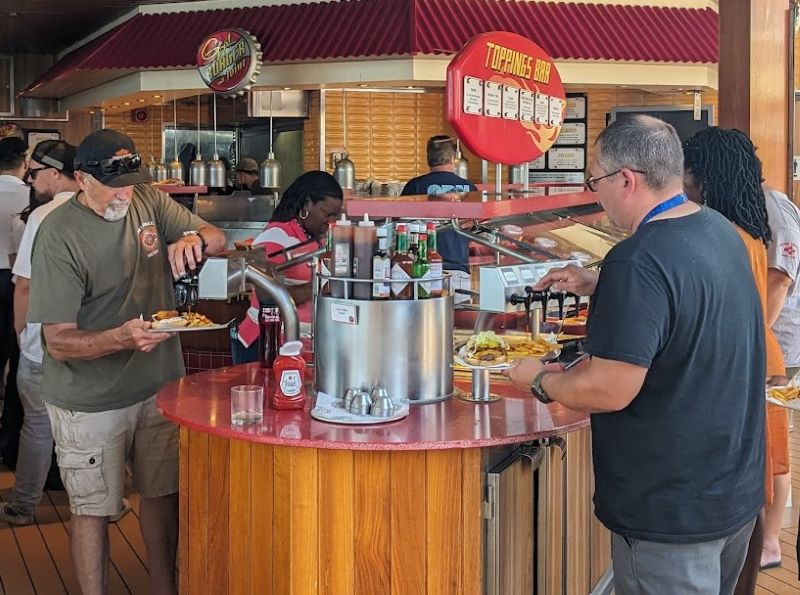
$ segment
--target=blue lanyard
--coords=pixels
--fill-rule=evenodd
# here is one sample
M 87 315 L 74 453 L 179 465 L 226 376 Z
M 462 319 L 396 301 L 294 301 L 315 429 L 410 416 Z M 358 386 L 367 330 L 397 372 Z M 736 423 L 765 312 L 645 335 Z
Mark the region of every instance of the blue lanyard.
M 646 215 L 639 225 L 640 227 L 648 222 L 656 216 L 680 205 L 688 201 L 688 199 L 685 193 L 681 193 L 657 205 L 650 211 Z

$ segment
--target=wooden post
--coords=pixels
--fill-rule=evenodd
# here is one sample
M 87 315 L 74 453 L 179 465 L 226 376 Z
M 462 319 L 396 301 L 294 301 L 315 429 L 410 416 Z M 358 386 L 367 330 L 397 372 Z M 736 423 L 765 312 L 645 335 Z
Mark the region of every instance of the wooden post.
M 791 174 L 789 152 L 789 66 L 788 53 L 790 44 L 789 21 L 789 0 L 724 0 L 719 3 L 720 22 L 719 63 L 719 125 L 728 128 L 737 128 L 749 134 L 756 146 L 764 167 L 764 176 L 771 187 L 786 192 Z

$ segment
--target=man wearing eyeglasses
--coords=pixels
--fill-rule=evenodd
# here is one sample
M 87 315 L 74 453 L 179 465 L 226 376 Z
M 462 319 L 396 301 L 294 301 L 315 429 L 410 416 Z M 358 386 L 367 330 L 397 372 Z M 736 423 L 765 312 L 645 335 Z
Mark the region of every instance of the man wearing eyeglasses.
M 19 447 L 19 453 L 14 488 L 8 501 L 0 503 L 0 520 L 19 526 L 33 524 L 33 513 L 41 498 L 52 460 L 53 441 L 49 417 L 41 396 L 42 362 L 41 326 L 37 324 L 26 324 L 31 270 L 31 249 L 34 237 L 43 218 L 77 193 L 78 187 L 73 174 L 75 147 L 63 141 L 47 140 L 35 146 L 25 178 L 33 187 L 38 202 L 42 205 L 28 214 L 13 271 L 15 280 L 14 301 L 14 327 L 19 338 L 20 356 L 17 381 L 24 414 Z
M 591 413 L 596 516 L 611 531 L 615 591 L 616 595 L 690 593 L 708 595 L 733 593 L 756 519 L 764 501 L 764 418 L 765 338 L 761 305 L 750 268 L 747 252 L 734 228 L 719 212 L 688 202 L 683 190 L 683 151 L 673 126 L 651 117 L 637 116 L 612 123 L 597 139 L 587 182 L 612 222 L 632 233 L 609 252 L 599 273 L 576 267 L 550 271 L 534 289 L 552 288 L 591 296 L 585 349 L 593 358 L 563 373 L 545 371 L 539 360 L 523 360 L 508 372 L 511 379 L 530 388 L 534 397 L 545 403 L 556 401 L 572 409 Z
M 28 321 L 41 324 L 44 347 L 42 393 L 50 418 L 60 469 L 70 499 L 72 557 L 84 595 L 106 593 L 108 554 L 107 520 L 120 511 L 126 474 L 126 462 L 130 462 L 136 486 L 142 497 L 140 523 L 148 553 L 150 593 L 175 594 L 174 576 L 177 535 L 177 427 L 166 421 L 156 409 L 155 394 L 163 385 L 185 374 L 179 342 L 175 334 L 151 332 L 150 314 L 175 307 L 172 281 L 205 257 L 224 250 L 225 236 L 153 187 L 129 136 L 103 129 L 87 136 L 76 151 L 75 176 L 80 191 L 42 221 L 34 243 Z

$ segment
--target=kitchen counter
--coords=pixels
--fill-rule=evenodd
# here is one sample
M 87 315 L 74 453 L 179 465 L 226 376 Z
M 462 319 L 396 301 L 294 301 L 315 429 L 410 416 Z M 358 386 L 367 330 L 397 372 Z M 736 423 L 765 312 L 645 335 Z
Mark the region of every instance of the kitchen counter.
M 555 404 L 545 406 L 499 377 L 491 388 L 505 398 L 492 404 L 474 404 L 453 398 L 443 402 L 412 406 L 408 417 L 392 423 L 369 426 L 332 425 L 311 419 L 307 410 L 278 411 L 265 407 L 262 423 L 240 429 L 230 426 L 230 386 L 264 383 L 264 371 L 255 363 L 197 373 L 170 384 L 158 394 L 158 405 L 166 417 L 180 425 L 180 479 L 179 586 L 181 595 L 217 595 L 229 593 L 388 595 L 424 594 L 483 595 L 486 582 L 500 583 L 499 592 L 556 593 L 588 593 L 600 580 L 610 561 L 610 538 L 591 514 L 591 474 L 588 417 Z M 517 457 L 495 505 L 488 504 L 488 471 L 511 455 Z M 501 528 L 502 542 L 488 542 L 489 523 Z M 487 566 L 487 557 L 492 551 L 499 555 L 500 565 Z M 469 375 L 456 379 L 457 387 L 469 391 Z M 507 577 L 514 577 L 518 590 L 508 591 Z M 496 507 L 497 517 L 485 516 Z
M 265 375 L 257 363 L 218 369 L 188 376 L 159 392 L 158 404 L 164 416 L 180 425 L 212 435 L 231 439 L 297 447 L 358 450 L 423 450 L 477 448 L 505 445 L 546 438 L 579 429 L 588 425 L 588 416 L 556 404 L 544 405 L 533 398 L 528 391 L 512 386 L 505 378 L 493 376 L 492 391 L 504 397 L 500 401 L 487 404 L 475 404 L 452 398 L 442 402 L 423 405 L 412 405 L 409 416 L 396 422 L 365 426 L 348 426 L 317 421 L 308 414 L 310 403 L 304 410 L 278 411 L 269 407 L 267 397 L 262 423 L 238 428 L 230 424 L 230 387 L 243 384 L 263 384 Z M 470 392 L 470 376 L 457 374 L 455 384 L 461 391 Z M 264 395 L 270 394 L 273 385 L 270 381 Z

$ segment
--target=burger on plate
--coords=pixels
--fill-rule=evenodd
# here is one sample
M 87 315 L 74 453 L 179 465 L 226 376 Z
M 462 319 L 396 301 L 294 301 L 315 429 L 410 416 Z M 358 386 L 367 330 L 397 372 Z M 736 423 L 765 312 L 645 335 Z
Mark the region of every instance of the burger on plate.
M 493 331 L 485 331 L 471 336 L 459 353 L 460 357 L 468 364 L 472 366 L 492 366 L 507 363 L 507 354 L 509 347 L 507 343 Z
M 152 325 L 152 329 L 166 329 L 187 327 L 189 325 L 189 321 L 186 317 L 181 316 L 177 311 L 174 310 L 170 311 L 161 311 L 157 312 L 152 316 L 153 320 Z

